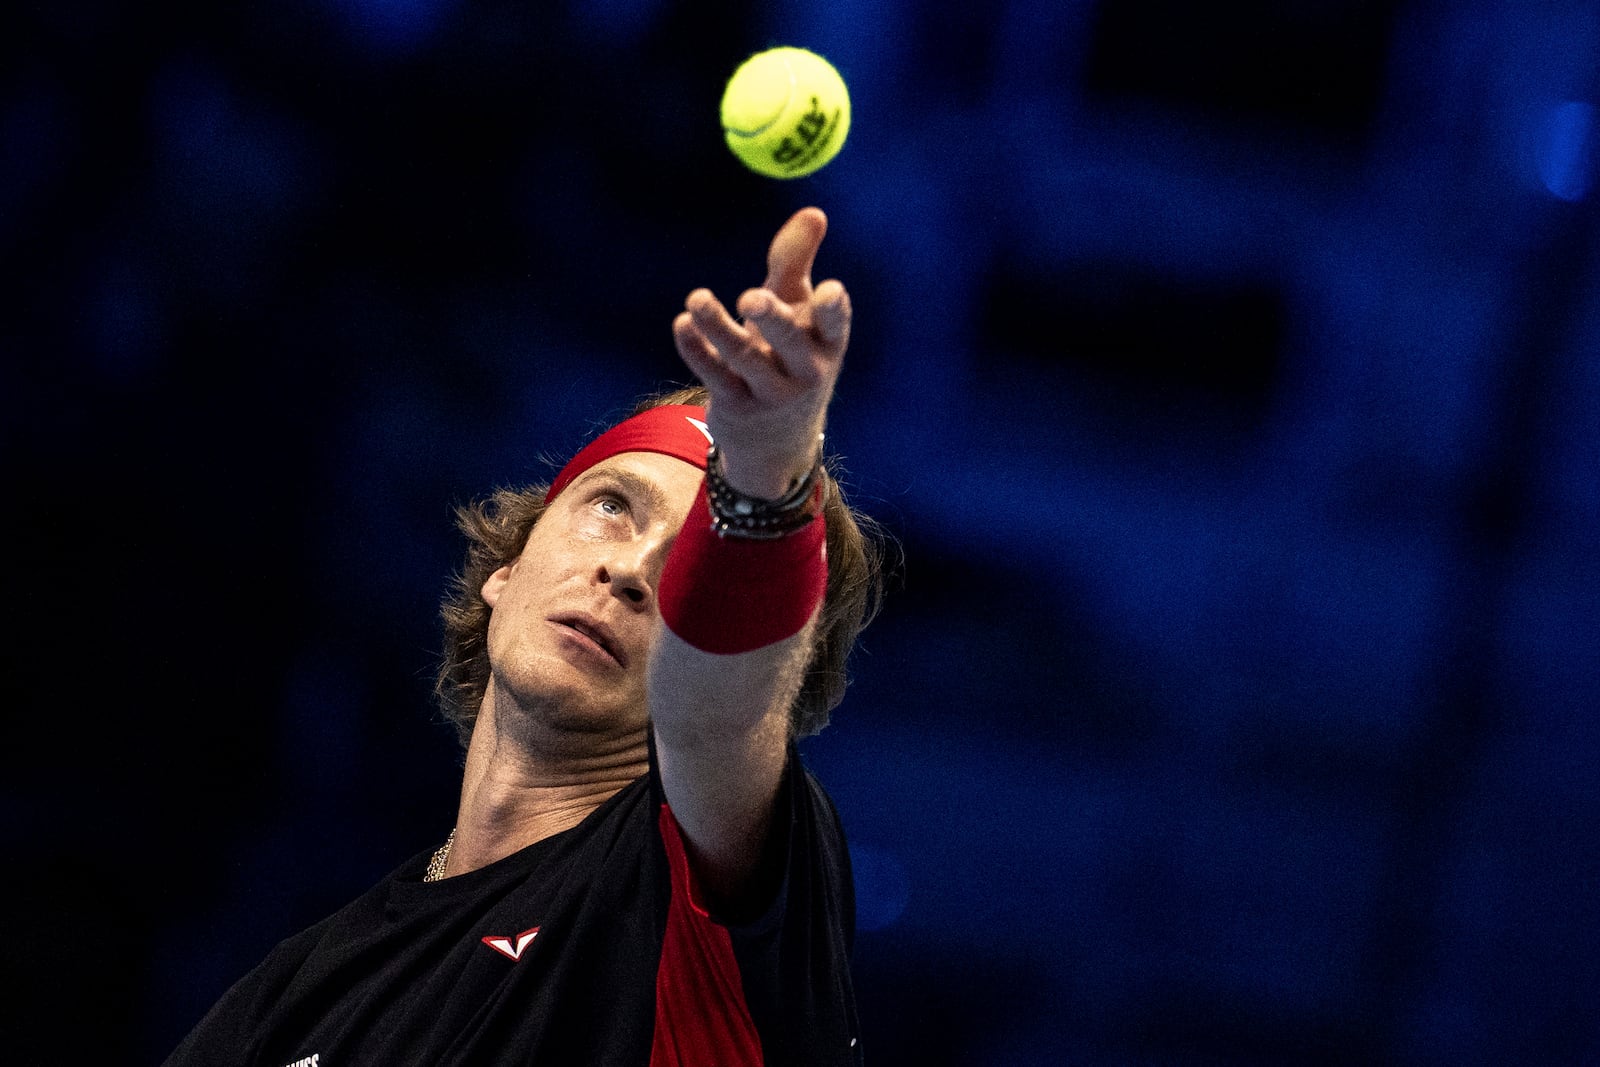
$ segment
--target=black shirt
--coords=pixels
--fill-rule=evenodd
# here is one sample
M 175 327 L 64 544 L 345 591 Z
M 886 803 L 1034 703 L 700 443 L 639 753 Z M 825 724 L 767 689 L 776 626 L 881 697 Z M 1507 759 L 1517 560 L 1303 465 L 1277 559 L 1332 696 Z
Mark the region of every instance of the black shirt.
M 478 870 L 434 883 L 420 881 L 431 853 L 419 854 L 338 913 L 282 943 L 219 1001 L 167 1061 L 167 1066 L 344 1067 L 351 1065 L 625 1065 L 860 1064 L 859 1033 L 848 966 L 855 913 L 848 856 L 836 810 L 791 746 L 773 832 L 783 835 L 784 868 L 766 912 L 750 923 L 725 926 L 699 906 L 675 821 L 666 807 L 652 751 L 650 770 L 589 815 L 581 824 Z

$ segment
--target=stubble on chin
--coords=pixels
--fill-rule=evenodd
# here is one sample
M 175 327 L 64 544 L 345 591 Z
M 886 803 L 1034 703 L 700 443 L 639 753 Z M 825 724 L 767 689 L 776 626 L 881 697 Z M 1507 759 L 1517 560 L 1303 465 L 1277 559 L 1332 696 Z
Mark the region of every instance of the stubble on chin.
M 526 753 L 569 759 L 608 759 L 642 743 L 647 724 L 646 703 L 643 692 L 604 692 L 605 686 L 585 687 L 582 682 L 558 681 L 531 667 L 512 679 L 497 671 L 492 674 L 485 706 L 492 706 L 491 719 L 500 744 L 509 744 Z

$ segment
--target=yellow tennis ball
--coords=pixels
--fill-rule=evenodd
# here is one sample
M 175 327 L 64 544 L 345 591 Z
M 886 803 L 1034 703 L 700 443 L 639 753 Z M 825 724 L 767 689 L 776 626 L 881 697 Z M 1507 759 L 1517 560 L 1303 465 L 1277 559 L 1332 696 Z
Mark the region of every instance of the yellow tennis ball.
M 770 177 L 793 178 L 809 175 L 833 159 L 844 143 L 850 125 L 851 111 L 847 89 L 837 70 L 820 55 L 796 47 L 779 47 L 755 54 L 739 66 L 728 81 L 721 103 L 721 120 L 729 148 L 751 170 Z

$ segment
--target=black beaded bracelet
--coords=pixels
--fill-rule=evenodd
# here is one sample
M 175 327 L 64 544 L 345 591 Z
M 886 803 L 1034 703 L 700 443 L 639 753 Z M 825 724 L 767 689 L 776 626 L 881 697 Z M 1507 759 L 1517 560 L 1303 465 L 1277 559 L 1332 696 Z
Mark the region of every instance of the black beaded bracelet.
M 708 449 L 705 481 L 712 518 L 712 530 L 720 537 L 730 536 L 747 539 L 776 540 L 802 529 L 817 517 L 813 502 L 823 469 L 821 455 L 806 476 L 783 498 L 775 501 L 744 495 L 728 484 L 723 475 L 721 457 L 716 444 L 712 443 Z

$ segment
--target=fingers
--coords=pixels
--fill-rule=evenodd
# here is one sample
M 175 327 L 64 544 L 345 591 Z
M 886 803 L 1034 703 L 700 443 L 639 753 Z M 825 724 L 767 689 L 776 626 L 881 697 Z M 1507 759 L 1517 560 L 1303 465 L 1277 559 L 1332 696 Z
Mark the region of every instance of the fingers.
M 698 336 L 699 344 L 689 338 L 690 353 L 684 357 L 693 366 L 692 360 L 714 359 L 720 368 L 740 381 L 747 391 L 759 393 L 775 387 L 784 374 L 783 368 L 769 354 L 765 340 L 758 330 L 737 323 L 709 290 L 699 289 L 691 293 L 686 303 L 688 324 Z M 714 383 L 701 379 L 710 387 Z
M 799 304 L 810 298 L 812 289 L 810 277 L 816 255 L 827 229 L 827 216 L 817 207 L 806 207 L 797 212 L 780 228 L 770 245 L 767 259 L 768 273 L 764 286 L 788 304 Z
M 695 324 L 711 344 L 724 354 L 728 350 L 749 345 L 752 339 L 748 330 L 733 319 L 718 299 L 708 289 L 695 289 L 686 300 L 685 305 Z
M 847 345 L 852 311 L 848 294 L 841 283 L 830 279 L 818 287 L 808 303 L 796 307 L 779 302 L 770 291 L 763 289 L 747 290 L 740 298 L 737 309 L 745 318 L 776 351 L 786 355 L 819 354 L 825 357 L 838 357 Z
M 689 312 L 679 313 L 673 323 L 674 344 L 685 364 L 698 380 L 716 395 L 748 392 L 743 381 L 723 364 L 715 349 L 699 330 Z
M 774 368 L 791 381 L 809 383 L 815 380 L 818 368 L 816 364 L 817 346 L 809 326 L 809 317 L 803 308 L 797 310 L 777 300 L 773 294 L 764 289 L 752 289 L 743 293 L 737 306 L 746 321 L 766 344 Z
M 853 312 L 848 292 L 839 281 L 830 279 L 817 286 L 813 299 L 812 320 L 814 333 L 823 346 L 831 352 L 842 352 L 848 342 Z

